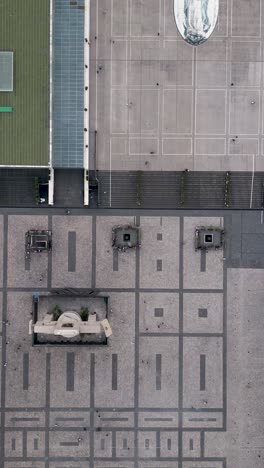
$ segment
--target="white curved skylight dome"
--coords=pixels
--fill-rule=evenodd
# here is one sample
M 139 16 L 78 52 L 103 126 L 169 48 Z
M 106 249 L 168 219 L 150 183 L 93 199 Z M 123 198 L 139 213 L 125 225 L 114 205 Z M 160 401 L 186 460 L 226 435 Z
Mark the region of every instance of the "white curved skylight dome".
M 192 45 L 198 45 L 203 43 L 210 37 L 217 23 L 219 7 L 219 0 L 174 0 L 174 13 L 177 27 L 181 35 L 185 41 Z

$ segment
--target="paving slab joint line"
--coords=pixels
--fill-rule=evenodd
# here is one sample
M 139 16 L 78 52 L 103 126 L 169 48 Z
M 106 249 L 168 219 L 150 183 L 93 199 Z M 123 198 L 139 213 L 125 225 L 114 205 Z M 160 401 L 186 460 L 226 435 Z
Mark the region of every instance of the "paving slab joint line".
M 135 463 L 134 468 L 138 468 L 139 449 L 138 432 L 138 422 L 139 400 L 139 300 L 140 292 L 139 294 L 140 280 L 140 249 L 136 249 L 136 257 L 135 280 L 135 359 L 135 370 L 134 393 L 134 423 L 135 445 L 135 451 L 134 455 Z M 140 217 L 136 215 L 135 222 L 136 226 L 140 226 Z
M 50 388 L 51 366 L 51 355 L 49 352 L 46 356 L 46 398 L 45 419 L 45 468 L 49 468 L 49 442 L 50 422 Z
M 94 401 L 95 393 L 94 395 L 95 389 L 95 354 L 93 353 L 91 354 L 90 373 L 90 429 L 89 427 L 90 433 L 90 463 L 89 468 L 94 468 L 94 414 L 95 408 Z
M 179 251 L 179 359 L 178 363 L 179 367 L 179 384 L 178 407 L 179 411 L 178 428 L 178 457 L 179 459 L 178 464 L 178 468 L 182 468 L 183 442 L 182 432 L 183 426 L 183 416 L 182 412 L 183 406 L 183 264 L 184 248 L 183 244 L 184 236 L 184 220 L 183 216 L 180 216 L 180 228 Z
M 6 361 L 7 357 L 6 352 L 6 331 L 7 323 L 6 325 L 7 315 L 7 278 L 8 244 L 8 215 L 4 213 L 4 228 L 3 251 L 3 283 L 2 306 L 2 349 L 1 372 L 1 435 L 0 442 L 1 440 L 0 453 L 0 465 L 4 467 L 4 463 L 5 439 L 4 437 L 5 433 L 5 400 L 6 392 L 5 394 L 6 374 Z

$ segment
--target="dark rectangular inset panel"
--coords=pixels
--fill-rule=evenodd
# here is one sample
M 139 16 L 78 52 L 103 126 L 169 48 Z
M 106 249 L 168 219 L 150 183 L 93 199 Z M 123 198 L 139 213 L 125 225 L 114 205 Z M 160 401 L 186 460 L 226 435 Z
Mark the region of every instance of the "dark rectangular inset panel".
M 155 317 L 163 317 L 164 313 L 164 309 L 162 308 L 155 308 L 154 313 Z
M 117 354 L 112 354 L 112 390 L 117 390 L 118 383 L 117 381 L 118 363 L 118 358 Z
M 118 263 L 118 251 L 117 249 L 113 249 L 113 271 L 118 271 L 119 268 Z
M 156 390 L 161 390 L 161 381 L 162 363 L 162 358 L 161 354 L 157 354 L 156 357 Z
M 162 261 L 163 260 L 159 259 L 157 261 L 157 271 L 162 271 Z
M 66 390 L 69 391 L 74 391 L 74 380 L 75 360 L 75 353 L 71 352 L 69 352 L 68 351 L 67 356 L 66 383 Z
M 36 437 L 34 440 L 34 450 L 38 450 L 38 440 Z
M 79 442 L 60 442 L 59 445 L 63 447 L 77 447 L 79 446 Z
M 198 310 L 198 314 L 199 318 L 207 318 L 208 314 L 208 312 L 206 308 L 199 308 Z
M 202 272 L 206 272 L 206 250 L 202 249 L 201 251 L 201 255 L 200 270 Z
M 162 241 L 163 237 L 162 233 L 157 233 L 157 239 L 158 241 Z
M 24 353 L 23 358 L 23 390 L 28 390 L 29 384 L 29 355 L 28 353 Z
M 200 391 L 205 391 L 206 385 L 206 355 L 202 354 L 201 356 L 200 354 Z
M 194 448 L 193 439 L 190 439 L 189 444 L 190 451 L 193 451 Z
M 17 439 L 13 438 L 11 440 L 11 447 L 14 452 L 16 449 L 16 440 Z
M 31 258 L 25 258 L 25 271 L 30 271 L 31 264 L 30 259 Z
M 68 232 L 68 271 L 71 272 L 75 272 L 76 270 L 76 233 L 75 231 L 72 231 Z

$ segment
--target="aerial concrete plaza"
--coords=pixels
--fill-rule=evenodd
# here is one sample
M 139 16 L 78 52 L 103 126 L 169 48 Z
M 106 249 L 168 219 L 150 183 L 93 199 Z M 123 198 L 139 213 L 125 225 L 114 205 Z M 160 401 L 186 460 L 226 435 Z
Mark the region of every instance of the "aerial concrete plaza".
M 0 71 L 0 383 L 1 414 L 0 427 L 0 468 L 264 468 L 264 339 L 264 82 L 263 78 L 264 0 L 219 0 L 219 13 L 214 19 L 216 26 L 207 42 L 196 47 L 187 44 L 176 28 L 173 0 L 0 0 L 0 54 L 12 54 L 12 88 L 2 88 Z M 187 13 L 191 3 L 178 0 Z M 214 2 L 193 2 L 206 7 Z
M 176 27 L 173 11 L 173 0 L 91 0 L 91 24 L 90 131 L 97 130 L 97 169 L 107 171 L 179 171 L 187 168 L 191 171 L 252 171 L 254 157 L 254 171 L 264 171 L 263 145 L 264 129 L 262 64 L 263 56 L 263 2 L 259 0 L 220 0 L 218 22 L 210 40 L 198 47 L 192 47 L 184 42 Z M 90 162 L 92 168 L 94 161 L 92 148 Z M 94 145 L 93 135 L 90 144 Z
M 68 215 L 63 211 L 39 209 L 32 215 L 18 210 L 2 211 L 0 218 L 1 262 L 4 266 L 0 276 L 2 327 L 2 370 L 1 395 L 2 451 L 1 468 L 158 468 L 262 468 L 264 463 L 263 444 L 263 316 L 262 311 L 264 272 L 260 267 L 264 260 L 264 230 L 260 213 L 233 213 L 171 212 L 166 215 L 157 212 L 103 213 L 78 210 Z M 109 319 L 113 332 L 106 346 L 61 347 L 33 346 L 29 334 L 29 321 L 32 317 L 32 298 L 34 293 L 47 294 L 57 288 L 87 289 L 109 297 Z M 227 231 L 224 248 L 216 251 L 194 251 L 194 227 L 205 225 L 220 227 Z M 52 229 L 53 247 L 51 253 L 32 253 L 30 264 L 25 261 L 24 233 L 29 228 Z M 141 248 L 124 252 L 112 250 L 112 227 L 129 223 L 137 225 L 141 233 Z M 253 229 L 258 237 L 258 247 L 236 247 L 246 241 Z M 66 241 L 69 232 L 75 232 L 76 246 Z M 69 267 L 74 258 L 75 268 Z M 231 243 L 236 234 L 236 244 Z

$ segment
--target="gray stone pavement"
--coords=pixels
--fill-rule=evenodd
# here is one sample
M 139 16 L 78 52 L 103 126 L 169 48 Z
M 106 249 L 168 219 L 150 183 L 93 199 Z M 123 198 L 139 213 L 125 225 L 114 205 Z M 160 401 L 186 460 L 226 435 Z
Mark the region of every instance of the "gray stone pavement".
M 106 171 L 180 171 L 186 169 L 197 171 L 264 171 L 263 55 L 263 0 L 221 0 L 217 26 L 208 42 L 196 48 L 190 46 L 183 41 L 176 28 L 173 12 L 173 0 L 98 0 L 91 2 L 90 119 L 91 144 L 90 153 L 90 168 Z M 97 150 L 95 151 L 95 131 L 97 131 Z
M 245 468 L 263 467 L 263 409 L 261 393 L 263 389 L 262 340 L 263 267 L 252 268 L 251 257 L 241 255 L 241 264 L 232 264 L 239 254 L 231 237 L 235 235 L 238 216 L 242 221 L 237 229 L 238 237 L 262 232 L 261 213 L 233 212 L 166 212 L 141 211 L 122 212 L 75 210 L 68 217 L 63 210 L 39 210 L 29 215 L 27 210 L 2 210 L 1 253 L 3 260 L 2 280 L 0 291 L 2 311 L 1 412 L 1 467 L 8 468 Z M 110 321 L 113 331 L 107 347 L 63 348 L 32 348 L 28 328 L 32 307 L 32 294 L 36 291 L 47 291 L 57 284 L 61 287 L 92 287 L 108 292 L 110 305 Z M 194 252 L 194 227 L 207 224 L 221 225 L 228 231 L 225 251 L 208 252 L 201 270 L 201 252 Z M 140 226 L 142 233 L 142 248 L 138 251 L 119 254 L 114 263 L 111 242 L 111 226 L 130 221 Z M 24 231 L 35 226 L 42 228 L 52 227 L 54 242 L 52 253 L 33 257 L 29 272 L 23 262 L 24 248 Z M 260 259 L 263 253 L 258 245 Z

